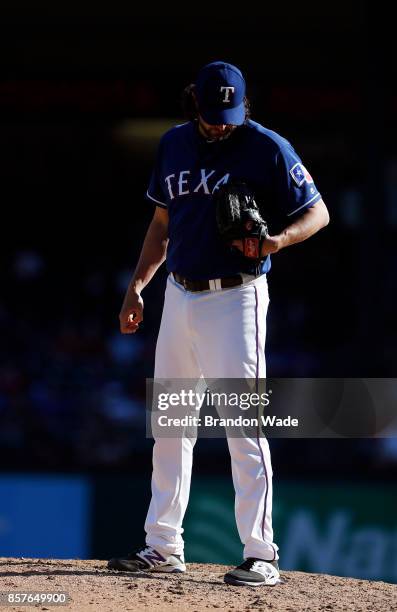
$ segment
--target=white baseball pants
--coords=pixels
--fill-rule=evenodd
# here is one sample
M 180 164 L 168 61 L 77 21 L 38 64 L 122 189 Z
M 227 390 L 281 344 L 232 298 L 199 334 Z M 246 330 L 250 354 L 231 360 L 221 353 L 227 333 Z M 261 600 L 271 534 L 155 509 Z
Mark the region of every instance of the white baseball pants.
M 211 378 L 266 378 L 265 352 L 266 318 L 269 301 L 266 274 L 235 288 L 216 291 L 188 292 L 175 281 L 170 274 L 167 283 L 164 306 L 155 355 L 155 378 L 184 378 L 188 379 Z M 244 558 L 255 557 L 270 561 L 278 558 L 278 547 L 273 541 L 272 516 L 272 470 L 269 446 L 264 436 L 256 438 L 227 438 L 231 458 L 233 483 L 235 490 L 235 513 L 238 531 L 244 546 Z M 188 503 L 195 438 L 178 438 L 156 437 L 153 452 L 152 497 L 145 524 L 146 543 L 164 554 L 182 554 L 184 548 L 182 523 Z

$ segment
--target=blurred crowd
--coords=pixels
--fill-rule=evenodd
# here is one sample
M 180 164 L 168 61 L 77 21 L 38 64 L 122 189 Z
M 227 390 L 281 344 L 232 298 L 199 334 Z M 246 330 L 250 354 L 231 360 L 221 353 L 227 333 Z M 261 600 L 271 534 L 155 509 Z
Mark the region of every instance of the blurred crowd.
M 144 322 L 136 336 L 124 336 L 119 333 L 118 313 L 154 208 L 143 198 L 150 175 L 154 150 L 144 159 L 131 145 L 129 128 L 120 142 L 125 122 L 23 123 L 19 121 L 3 130 L 0 142 L 1 194 L 11 215 L 10 232 L 3 231 L 3 254 L 0 269 L 0 454 L 2 469 L 119 469 L 134 466 L 140 453 L 146 453 L 153 442 L 145 437 L 145 379 L 153 375 L 155 343 L 160 322 L 166 276 L 164 267 L 144 292 Z M 395 375 L 397 332 L 395 324 L 396 266 L 396 163 L 393 157 L 384 166 L 376 209 L 356 145 L 342 138 L 334 124 L 335 137 L 327 133 L 307 135 L 305 141 L 292 123 L 281 130 L 295 144 L 306 160 L 332 216 L 330 225 L 311 240 L 275 255 L 269 278 L 270 298 L 267 340 L 268 375 L 276 377 L 390 377 Z M 347 474 L 347 466 L 361 474 L 362 466 L 397 466 L 397 449 L 394 439 L 344 441 L 272 440 L 275 462 L 288 475 L 303 470 L 334 470 Z M 213 453 L 225 451 L 222 442 L 201 440 Z
M 100 271 L 75 277 L 72 285 L 64 283 L 62 293 L 56 279 L 51 277 L 46 260 L 38 252 L 26 251 L 15 254 L 7 279 L 2 279 L 9 299 L 2 303 L 0 313 L 1 344 L 0 387 L 0 451 L 6 464 L 21 464 L 27 467 L 36 462 L 49 469 L 60 466 L 85 467 L 116 464 L 126 459 L 144 444 L 145 377 L 150 376 L 154 334 L 138 335 L 133 340 L 118 333 L 118 309 L 106 312 L 107 293 L 113 290 L 121 305 L 121 292 L 117 285 L 123 281 L 123 273 L 110 278 Z
M 141 329 L 133 336 L 119 334 L 118 312 L 132 270 L 125 268 L 74 271 L 73 279 L 59 281 L 59 266 L 54 274 L 44 254 L 32 250 L 23 250 L 10 255 L 8 268 L 2 279 L 4 293 L 0 308 L 0 455 L 3 469 L 90 470 L 109 468 L 128 469 L 151 447 L 151 440 L 146 438 L 145 421 L 146 379 L 153 375 L 155 345 L 161 311 L 166 273 L 163 269 L 145 292 L 145 319 Z M 397 446 L 394 440 L 273 440 L 271 442 L 276 467 L 288 476 L 300 471 L 314 475 L 328 471 L 332 474 L 355 472 L 365 461 L 367 473 L 372 468 L 397 469 Z M 299 303 L 299 296 L 280 312 L 273 308 L 270 315 L 268 365 L 273 376 L 308 376 L 324 375 L 327 361 L 322 354 L 311 352 L 311 338 L 299 333 L 311 309 Z M 210 451 L 208 463 L 214 469 L 210 457 L 217 453 L 225 453 L 224 441 L 200 440 Z M 285 335 L 282 331 L 287 320 L 289 330 Z
M 238 63 L 246 74 L 253 119 L 285 136 L 300 154 L 330 211 L 331 224 L 309 241 L 275 255 L 269 276 L 270 300 L 267 339 L 267 366 L 270 377 L 392 377 L 396 375 L 397 345 L 395 306 L 397 291 L 397 208 L 396 99 L 390 76 L 394 71 L 393 36 L 386 36 L 381 11 L 344 6 L 287 11 L 280 3 L 263 4 L 263 19 L 245 21 L 212 6 L 213 19 L 200 19 L 198 27 L 186 29 L 187 11 L 156 10 L 127 3 L 103 10 L 65 12 L 59 3 L 51 3 L 51 10 L 37 11 L 34 5 L 13 11 L 9 2 L 3 27 L 6 52 L 0 54 L 3 75 L 0 81 L 0 190 L 3 214 L 0 271 L 0 464 L 2 469 L 131 469 L 144 452 L 147 461 L 152 441 L 145 438 L 145 379 L 153 374 L 155 344 L 160 320 L 166 274 L 162 269 L 145 291 L 145 320 L 134 337 L 119 334 L 118 314 L 153 208 L 144 198 L 160 133 L 168 126 L 181 121 L 181 93 L 203 63 L 219 57 Z M 397 441 L 393 438 L 380 440 L 271 440 L 274 464 L 288 476 L 305 473 L 363 474 L 379 467 L 386 473 L 397 469 Z M 226 453 L 223 441 L 201 440 L 211 452 L 204 455 L 211 470 L 222 463 L 210 460 L 213 453 Z M 317 52 L 313 54 L 313 31 Z

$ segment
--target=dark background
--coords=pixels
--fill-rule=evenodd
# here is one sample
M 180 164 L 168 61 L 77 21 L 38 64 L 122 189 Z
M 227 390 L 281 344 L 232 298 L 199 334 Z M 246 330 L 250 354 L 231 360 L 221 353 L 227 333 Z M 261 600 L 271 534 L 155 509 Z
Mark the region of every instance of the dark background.
M 2 2 L 0 28 L 0 189 L 2 213 L 0 327 L 0 457 L 2 470 L 135 474 L 144 466 L 149 478 L 151 441 L 144 438 L 145 378 L 152 376 L 155 343 L 162 307 L 165 273 L 162 269 L 145 292 L 145 322 L 135 337 L 119 335 L 118 314 L 126 287 L 137 259 L 154 208 L 144 197 L 159 136 L 172 124 L 182 121 L 180 94 L 204 63 L 219 59 L 237 64 L 246 76 L 254 119 L 289 139 L 310 171 L 330 211 L 331 224 L 311 239 L 275 255 L 269 279 L 271 302 L 268 321 L 267 362 L 270 376 L 307 377 L 394 377 L 396 372 L 397 350 L 395 311 L 397 252 L 397 188 L 395 42 L 387 16 L 365 2 L 262 4 L 256 8 L 218 4 L 143 6 L 125 2 L 79 4 Z M 379 440 L 273 440 L 272 445 L 274 469 L 278 477 L 382 480 L 395 478 L 397 471 L 396 444 Z M 197 444 L 195 471 L 230 473 L 225 441 L 202 440 Z

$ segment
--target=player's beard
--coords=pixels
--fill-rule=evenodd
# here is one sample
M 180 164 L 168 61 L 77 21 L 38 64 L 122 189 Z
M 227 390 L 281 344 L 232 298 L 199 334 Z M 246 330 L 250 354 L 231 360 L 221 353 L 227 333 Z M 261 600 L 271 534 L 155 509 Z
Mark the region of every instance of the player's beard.
M 213 141 L 222 140 L 228 138 L 234 130 L 238 127 L 234 125 L 226 125 L 225 129 L 220 126 L 212 126 L 204 125 L 202 121 L 199 121 L 199 130 L 202 135 L 209 141 Z

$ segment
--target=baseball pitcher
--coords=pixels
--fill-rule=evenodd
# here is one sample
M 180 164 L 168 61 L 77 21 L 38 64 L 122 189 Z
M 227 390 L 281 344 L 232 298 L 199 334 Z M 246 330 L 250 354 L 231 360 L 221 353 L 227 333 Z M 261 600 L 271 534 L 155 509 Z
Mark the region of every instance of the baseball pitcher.
M 307 239 L 329 223 L 328 211 L 312 178 L 291 144 L 277 133 L 251 120 L 244 76 L 236 66 L 218 60 L 200 69 L 195 83 L 185 89 L 185 109 L 188 121 L 172 128 L 161 139 L 146 198 L 155 206 L 138 263 L 126 293 L 119 319 L 122 334 L 135 334 L 144 317 L 142 291 L 165 260 L 168 276 L 163 310 L 155 357 L 155 378 L 216 379 L 236 378 L 258 380 L 266 376 L 265 346 L 267 309 L 269 303 L 267 279 L 272 255 L 289 246 Z M 110 559 L 109 569 L 133 571 L 185 572 L 183 522 L 190 490 L 194 437 L 156 437 L 153 450 L 152 496 L 145 523 L 146 543 L 123 558 Z M 268 441 L 260 435 L 253 437 L 228 438 L 236 500 L 235 511 L 238 530 L 244 547 L 242 564 L 225 575 L 225 582 L 236 585 L 273 585 L 280 581 L 278 547 L 274 540 L 272 524 L 272 467 Z M 276 217 L 283 220 L 282 230 L 275 234 L 268 219 Z

